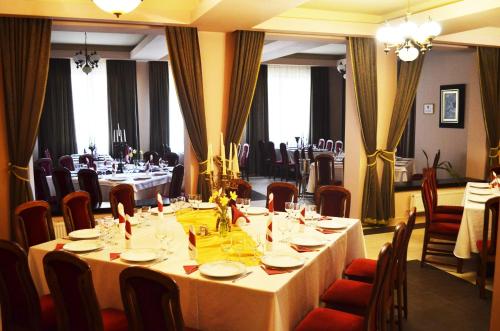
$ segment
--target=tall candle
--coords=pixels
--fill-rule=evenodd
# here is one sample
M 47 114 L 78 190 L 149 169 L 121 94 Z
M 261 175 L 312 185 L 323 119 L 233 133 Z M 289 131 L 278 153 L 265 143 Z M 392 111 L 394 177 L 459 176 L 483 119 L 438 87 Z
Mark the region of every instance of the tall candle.
M 208 145 L 207 160 L 207 173 L 210 174 L 212 170 L 211 165 L 212 167 L 212 144 L 210 144 Z
M 232 171 L 233 167 L 232 165 L 233 161 L 233 145 L 231 142 L 230 147 L 229 161 L 228 159 L 229 165 L 229 171 Z
M 126 132 L 124 128 L 123 130 L 124 137 L 123 141 L 126 142 L 127 141 L 126 136 Z
M 222 173 L 223 175 L 227 175 L 226 168 L 226 161 L 225 152 L 225 148 L 223 140 L 223 134 L 221 131 L 220 136 L 221 136 L 220 143 L 221 144 L 220 148 L 222 167 Z
M 235 176 L 240 172 L 239 167 L 239 162 L 238 158 L 237 147 L 235 143 L 234 146 L 234 150 L 235 150 L 233 158 L 233 167 L 232 169 Z

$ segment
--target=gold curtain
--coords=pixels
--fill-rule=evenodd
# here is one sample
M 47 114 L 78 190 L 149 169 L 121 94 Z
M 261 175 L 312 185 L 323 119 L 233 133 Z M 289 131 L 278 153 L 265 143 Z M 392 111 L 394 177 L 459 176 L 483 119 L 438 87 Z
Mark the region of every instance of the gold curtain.
M 226 128 L 226 144 L 239 143 L 244 128 L 248 118 L 253 98 L 258 76 L 260 65 L 265 33 L 252 31 L 235 31 L 235 44 L 229 100 L 229 109 L 228 120 Z
M 500 148 L 500 48 L 486 47 L 477 47 L 480 86 L 483 114 L 489 151 L 487 165 L 491 167 L 499 164 Z
M 379 155 L 383 161 L 383 172 L 381 185 L 381 189 L 384 214 L 384 221 L 394 217 L 395 212 L 394 201 L 394 180 L 395 152 L 405 128 L 410 114 L 415 97 L 420 75 L 424 60 L 424 55 L 420 55 L 416 60 L 409 62 L 405 62 L 401 61 L 398 77 L 398 84 L 391 119 L 389 130 L 386 151 L 380 151 Z
M 208 186 L 201 174 L 206 170 L 207 148 L 207 134 L 203 92 L 202 75 L 200 53 L 197 28 L 168 26 L 166 29 L 166 37 L 171 66 L 177 90 L 179 101 L 185 122 L 189 137 L 199 164 L 198 190 L 202 193 L 205 200 L 209 197 Z
M 376 166 L 378 153 L 376 148 L 377 128 L 377 83 L 376 60 L 376 49 L 375 40 L 371 38 L 349 37 L 349 48 L 356 100 L 361 129 L 361 133 L 367 157 L 367 167 L 365 176 L 362 205 L 362 219 L 364 222 L 377 223 L 383 220 L 383 210 Z
M 28 176 L 28 164 L 31 157 L 38 132 L 39 124 L 42 112 L 49 67 L 51 27 L 52 22 L 48 19 L 34 19 L 7 17 L 0 17 L 0 72 L 4 97 L 2 107 L 5 113 L 9 154 L 10 190 L 10 205 L 11 215 L 16 206 L 33 198 Z

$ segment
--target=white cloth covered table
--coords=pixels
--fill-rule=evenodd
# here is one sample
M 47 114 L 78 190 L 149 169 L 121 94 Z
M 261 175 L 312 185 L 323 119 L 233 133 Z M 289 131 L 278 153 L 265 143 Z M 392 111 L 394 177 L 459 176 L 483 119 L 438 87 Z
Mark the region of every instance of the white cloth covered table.
M 320 233 L 312 228 L 306 228 L 306 233 L 321 236 L 329 241 L 317 251 L 298 254 L 306 259 L 304 266 L 289 273 L 269 275 L 258 266 L 246 267 L 254 273 L 234 283 L 229 280 L 215 280 L 206 278 L 197 271 L 187 276 L 182 266 L 196 264 L 188 258 L 187 237 L 180 224 L 175 221 L 173 216 L 165 216 L 164 222 L 170 222 L 175 232 L 175 239 L 172 246 L 174 253 L 168 260 L 147 267 L 169 275 L 176 281 L 180 289 L 183 317 L 187 326 L 203 330 L 292 330 L 309 311 L 318 306 L 320 296 L 336 278 L 340 278 L 345 265 L 354 259 L 365 256 L 365 246 L 360 220 L 344 219 L 348 228 L 342 232 L 328 235 Z M 122 308 L 119 286 L 119 273 L 130 265 L 118 259 L 113 261 L 109 261 L 109 252 L 123 252 L 123 239 L 118 245 L 96 252 L 81 255 L 91 266 L 95 288 L 101 308 L 113 307 Z M 43 271 L 43 258 L 46 253 L 54 249 L 57 243 L 61 243 L 65 240 L 56 240 L 31 247 L 29 253 L 29 264 L 36 287 L 40 295 L 48 293 Z M 155 224 L 139 228 L 133 227 L 133 247 L 157 248 L 159 244 L 154 235 Z M 265 234 L 267 216 L 250 216 L 251 224 L 244 229 L 250 234 L 258 233 Z M 281 237 L 275 225 L 273 235 L 276 250 L 295 252 L 287 245 L 275 242 Z M 152 217 L 149 223 L 159 222 L 158 217 Z M 284 215 L 274 215 L 275 222 Z
M 397 182 L 407 182 L 411 180 L 412 176 L 415 171 L 415 164 L 414 159 L 408 158 L 402 158 L 398 157 L 396 158 L 395 167 L 395 174 L 394 181 Z
M 470 186 L 471 182 L 469 182 L 466 187 L 462 203 L 464 210 L 457 239 L 454 250 L 454 256 L 465 259 L 471 258 L 471 253 L 479 253 L 476 244 L 477 240 L 482 240 L 485 205 L 484 203 L 480 203 L 469 201 L 471 187 Z M 499 193 L 494 193 L 490 196 L 495 198 L 495 194 L 499 196 Z M 480 188 L 475 190 L 481 190 Z
M 310 164 L 309 176 L 306 190 L 310 193 L 314 193 L 316 188 L 315 171 L 316 173 L 315 167 L 315 163 Z M 341 162 L 335 161 L 334 165 L 335 171 L 334 176 L 335 174 L 335 176 L 334 180 L 343 182 L 344 175 L 344 171 L 343 162 Z
M 127 179 L 124 181 L 116 181 L 110 180 L 111 175 L 99 175 L 99 184 L 101 189 L 103 201 L 109 202 L 109 193 L 111 188 L 119 184 L 128 184 L 132 185 L 134 190 L 135 200 L 139 200 L 155 198 L 157 193 L 159 192 L 163 195 L 168 195 L 169 188 L 172 177 L 171 172 L 166 175 L 156 176 L 153 171 L 150 179 L 139 179 L 138 176 L 144 176 L 144 173 L 133 173 L 117 174 L 116 178 L 121 176 Z M 54 184 L 51 176 L 47 176 L 47 180 L 49 187 L 50 193 L 52 196 L 56 195 Z M 79 189 L 78 177 L 72 175 L 72 180 L 75 190 Z

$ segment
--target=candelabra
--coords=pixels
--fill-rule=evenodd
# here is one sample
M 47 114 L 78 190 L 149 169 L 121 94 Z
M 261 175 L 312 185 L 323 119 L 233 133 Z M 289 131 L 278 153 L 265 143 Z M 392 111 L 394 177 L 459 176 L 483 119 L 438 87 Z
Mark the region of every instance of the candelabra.
M 223 192 L 227 192 L 228 190 L 232 190 L 236 191 L 238 186 L 233 180 L 239 178 L 240 173 L 230 170 L 226 170 L 226 174 L 223 174 L 222 160 L 219 155 L 214 157 L 215 162 L 218 172 L 217 176 L 215 175 L 213 170 L 204 172 L 204 177 L 210 189 L 210 191 L 222 189 Z M 227 163 L 232 162 L 229 160 L 224 161 Z M 207 164 L 212 160 L 207 160 L 206 162 Z

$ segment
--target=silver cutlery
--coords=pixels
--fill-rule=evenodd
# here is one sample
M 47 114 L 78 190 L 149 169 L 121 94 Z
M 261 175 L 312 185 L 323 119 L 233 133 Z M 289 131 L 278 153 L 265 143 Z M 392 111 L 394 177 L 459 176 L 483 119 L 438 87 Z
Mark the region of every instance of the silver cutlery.
M 232 280 L 232 283 L 234 283 L 238 280 L 242 279 L 248 276 L 253 273 L 253 271 L 249 271 L 236 278 Z

